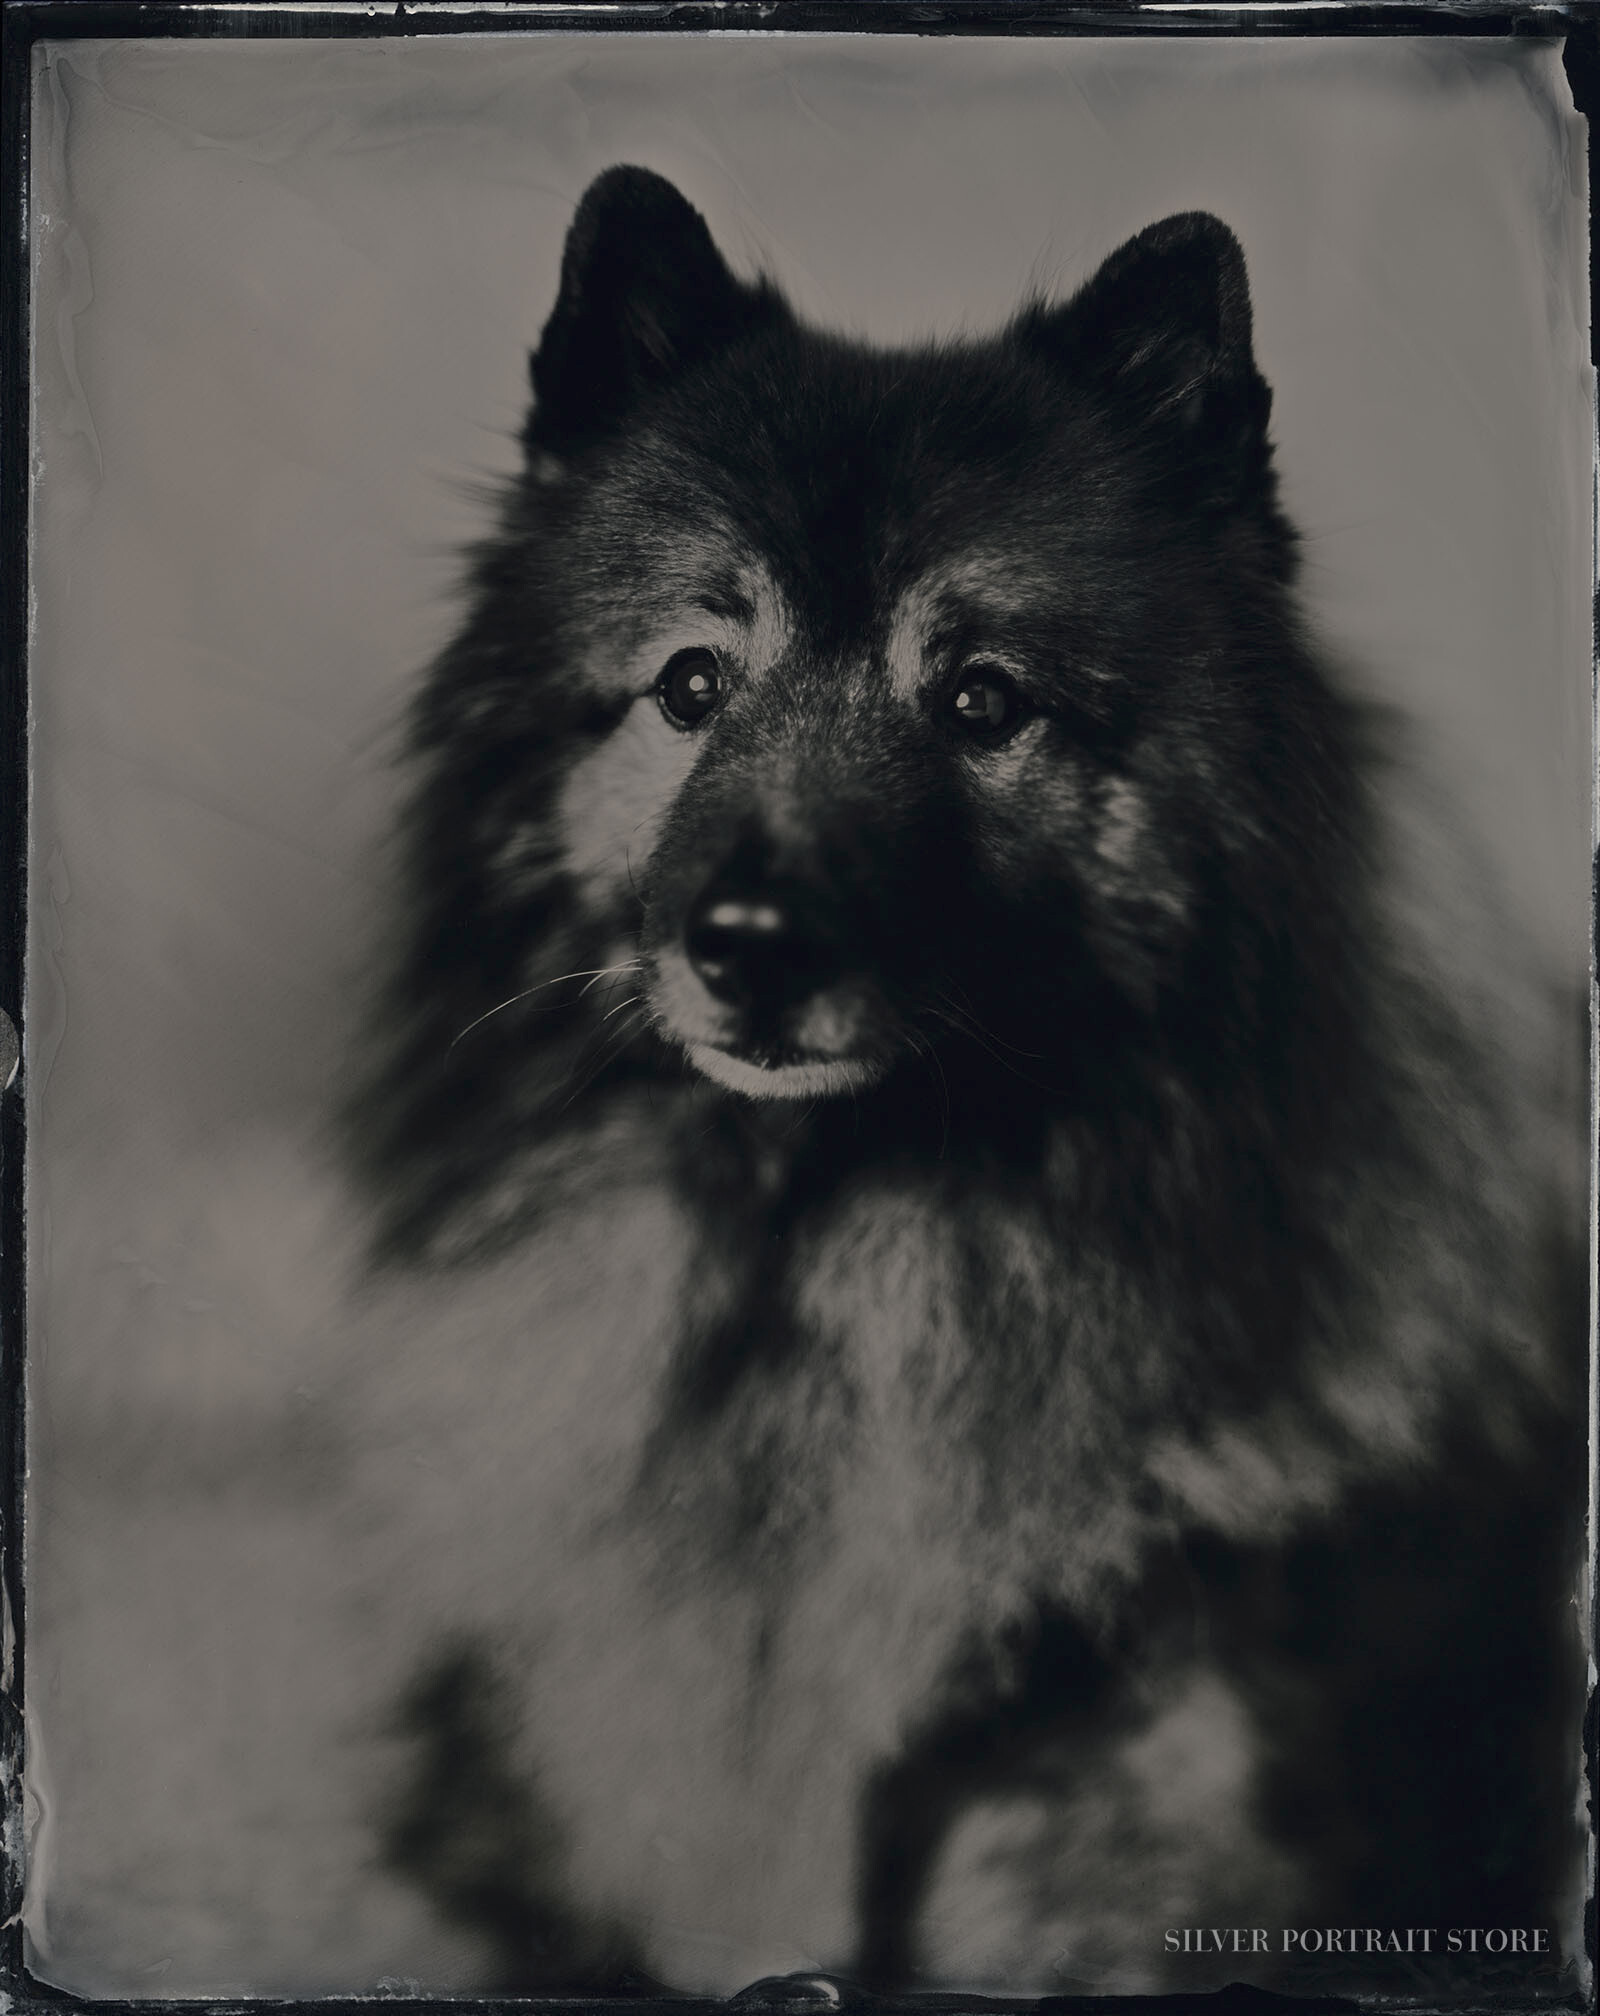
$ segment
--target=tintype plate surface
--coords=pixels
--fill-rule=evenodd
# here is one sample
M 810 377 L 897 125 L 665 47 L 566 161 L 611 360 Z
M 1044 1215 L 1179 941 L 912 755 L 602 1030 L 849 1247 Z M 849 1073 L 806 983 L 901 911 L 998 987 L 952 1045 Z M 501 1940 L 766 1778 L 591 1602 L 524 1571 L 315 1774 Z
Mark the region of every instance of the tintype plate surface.
M 27 1966 L 87 1996 L 729 1992 L 770 1975 L 1031 1996 L 1213 1989 L 1533 1999 L 1579 1982 L 1586 1378 L 1591 494 L 1585 147 L 1556 44 L 1493 37 L 1239 40 L 569 33 L 40 42 L 32 76 L 31 802 L 27 992 Z

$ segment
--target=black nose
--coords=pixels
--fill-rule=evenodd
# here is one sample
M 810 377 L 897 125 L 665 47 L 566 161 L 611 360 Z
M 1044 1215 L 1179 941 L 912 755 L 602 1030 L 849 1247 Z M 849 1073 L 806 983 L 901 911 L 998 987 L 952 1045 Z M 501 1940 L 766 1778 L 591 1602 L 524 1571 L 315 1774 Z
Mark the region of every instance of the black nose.
M 696 902 L 685 925 L 685 947 L 692 967 L 713 997 L 756 1014 L 774 1014 L 807 998 L 837 974 L 839 961 L 799 893 L 775 886 L 750 888 L 713 884 Z

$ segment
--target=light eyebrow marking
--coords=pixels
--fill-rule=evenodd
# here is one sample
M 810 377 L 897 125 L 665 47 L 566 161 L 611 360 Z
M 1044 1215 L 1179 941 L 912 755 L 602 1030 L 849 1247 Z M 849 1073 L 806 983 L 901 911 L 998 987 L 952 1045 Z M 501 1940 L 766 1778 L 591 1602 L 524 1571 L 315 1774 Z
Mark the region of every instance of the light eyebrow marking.
M 755 604 L 736 588 L 724 591 L 707 591 L 693 598 L 694 605 L 719 618 L 749 627 L 755 624 L 757 612 Z
M 756 678 L 776 664 L 790 644 L 791 618 L 779 591 L 763 570 L 746 563 L 736 580 L 699 584 L 677 583 L 652 603 L 646 588 L 630 619 L 599 640 L 584 665 L 585 678 L 601 693 L 619 696 L 646 693 L 674 653 L 691 647 L 713 650 L 739 675 Z
M 932 584 L 920 584 L 901 598 L 892 615 L 885 652 L 885 667 L 891 692 L 900 700 L 912 700 L 924 683 L 924 659 L 932 639 L 937 615 L 938 593 Z
M 899 699 L 910 700 L 921 691 L 926 681 L 925 662 L 963 611 L 979 618 L 1002 619 L 1019 614 L 1031 597 L 1045 588 L 1046 582 L 1007 553 L 979 550 L 931 571 L 900 598 L 891 618 L 884 660 L 891 690 Z

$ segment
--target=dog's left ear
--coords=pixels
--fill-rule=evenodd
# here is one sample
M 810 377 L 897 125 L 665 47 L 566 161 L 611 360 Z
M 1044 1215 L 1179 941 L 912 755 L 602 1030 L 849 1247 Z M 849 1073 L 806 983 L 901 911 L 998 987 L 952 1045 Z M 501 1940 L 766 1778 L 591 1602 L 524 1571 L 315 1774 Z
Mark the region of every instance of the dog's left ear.
M 1166 429 L 1185 459 L 1231 464 L 1240 475 L 1264 462 L 1271 393 L 1254 364 L 1249 290 L 1243 252 L 1232 231 L 1209 213 L 1189 211 L 1151 225 L 1113 253 L 1077 294 L 1061 307 L 1031 309 L 1021 319 L 1016 332 L 1101 391 L 1132 423 Z
M 746 329 L 784 312 L 776 291 L 766 284 L 746 285 L 736 279 L 718 252 L 703 218 L 669 181 L 647 170 L 627 166 L 609 169 L 593 182 L 580 202 L 564 248 L 559 296 L 530 363 L 535 402 L 524 437 L 530 448 L 561 456 L 618 426 L 643 398 Z

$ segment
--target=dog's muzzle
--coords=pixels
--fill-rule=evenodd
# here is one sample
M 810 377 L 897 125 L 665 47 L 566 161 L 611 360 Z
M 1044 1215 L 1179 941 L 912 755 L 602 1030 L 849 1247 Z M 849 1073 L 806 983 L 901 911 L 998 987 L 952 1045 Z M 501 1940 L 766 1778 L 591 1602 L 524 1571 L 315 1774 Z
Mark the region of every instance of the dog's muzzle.
M 832 1096 L 861 1089 L 881 1076 L 894 1048 L 882 993 L 852 951 L 851 919 L 826 894 L 747 853 L 724 862 L 690 902 L 680 928 L 654 956 L 652 993 L 660 1025 L 679 1040 L 699 1071 L 732 1089 L 760 1098 Z

